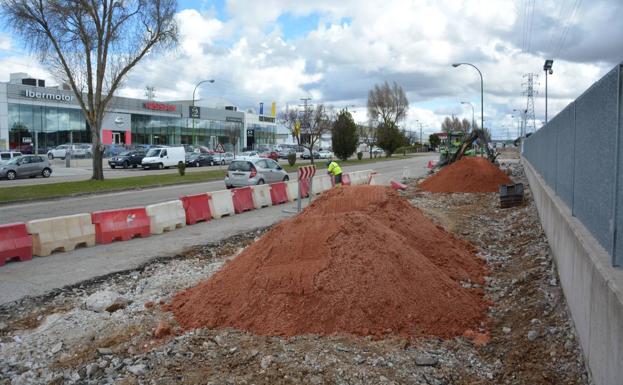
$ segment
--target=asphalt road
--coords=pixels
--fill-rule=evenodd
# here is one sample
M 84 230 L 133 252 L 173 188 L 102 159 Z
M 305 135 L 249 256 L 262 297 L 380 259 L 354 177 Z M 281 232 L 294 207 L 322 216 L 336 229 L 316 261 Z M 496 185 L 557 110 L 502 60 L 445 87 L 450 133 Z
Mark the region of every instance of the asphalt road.
M 214 181 L 210 182 L 184 185 L 179 185 L 119 192 L 53 200 L 5 205 L 0 205 L 0 223 L 22 222 L 36 219 L 96 211 L 100 210 L 142 206 L 176 199 L 182 195 L 195 194 L 212 191 L 221 190 L 225 188 L 223 181 Z M 356 166 L 347 166 L 343 168 L 345 172 L 372 169 L 380 173 L 380 180 L 382 184 L 388 184 L 390 180 L 400 180 L 406 167 L 410 176 L 424 175 L 427 170 L 426 166 L 429 160 L 437 160 L 438 154 L 432 153 L 428 155 L 422 155 L 407 159 L 384 161 Z M 290 174 L 291 180 L 297 179 L 295 174 Z
M 73 159 L 70 168 L 66 168 L 64 160 L 54 159 L 52 163 L 53 172 L 50 178 L 22 178 L 11 181 L 4 179 L 0 180 L 0 190 L 5 187 L 45 184 L 73 181 L 80 181 L 89 180 L 92 175 L 91 159 Z M 127 169 L 119 168 L 111 169 L 108 165 L 106 160 L 104 160 L 104 175 L 106 179 L 110 179 L 130 177 L 150 175 L 171 174 L 179 173 L 175 167 L 169 169 L 157 170 L 144 170 L 140 167 Z M 186 167 L 186 172 L 198 172 L 214 170 L 225 170 L 229 167 L 227 165 L 221 166 Z M 310 160 L 305 160 L 297 159 L 297 165 L 310 164 Z M 286 165 L 287 160 L 279 160 L 279 164 Z M 321 159 L 315 161 L 324 164 L 325 160 Z

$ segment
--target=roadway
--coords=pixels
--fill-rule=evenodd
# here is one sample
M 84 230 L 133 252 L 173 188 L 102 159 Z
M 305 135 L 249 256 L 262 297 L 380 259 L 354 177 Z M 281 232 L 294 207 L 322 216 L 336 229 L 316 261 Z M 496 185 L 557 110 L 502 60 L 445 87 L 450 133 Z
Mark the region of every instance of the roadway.
M 218 181 L 160 187 L 101 194 L 88 195 L 77 197 L 3 205 L 0 206 L 0 223 L 23 222 L 30 220 L 110 209 L 141 206 L 177 199 L 179 196 L 221 190 L 225 188 L 223 181 Z M 434 160 L 438 158 L 438 153 L 423 154 L 406 159 L 383 161 L 354 166 L 344 166 L 344 172 L 372 169 L 380 173 L 380 180 L 382 184 L 388 184 L 390 180 L 401 180 L 405 166 L 412 176 L 424 175 L 427 170 L 426 166 L 429 160 Z M 291 180 L 296 180 L 296 174 L 290 173 Z

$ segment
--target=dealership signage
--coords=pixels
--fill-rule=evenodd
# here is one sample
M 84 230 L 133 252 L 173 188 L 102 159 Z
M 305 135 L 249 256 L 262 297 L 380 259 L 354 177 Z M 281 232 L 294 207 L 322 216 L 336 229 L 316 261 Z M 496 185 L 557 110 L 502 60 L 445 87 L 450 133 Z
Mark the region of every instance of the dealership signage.
M 275 123 L 275 117 L 265 116 L 261 116 L 260 114 L 259 119 L 260 121 L 264 122 L 268 122 Z
M 176 105 L 162 103 L 154 102 L 147 102 L 143 104 L 146 109 L 154 110 L 163 111 L 176 111 Z
M 25 97 L 35 99 L 41 99 L 57 101 L 66 102 L 73 102 L 73 96 L 64 94 L 56 93 L 42 92 L 30 90 L 25 90 L 23 94 Z
M 242 123 L 244 119 L 237 117 L 226 116 L 226 121 L 229 122 L 237 122 Z
M 195 119 L 199 119 L 200 117 L 200 107 L 198 106 L 189 106 L 189 114 L 190 118 Z

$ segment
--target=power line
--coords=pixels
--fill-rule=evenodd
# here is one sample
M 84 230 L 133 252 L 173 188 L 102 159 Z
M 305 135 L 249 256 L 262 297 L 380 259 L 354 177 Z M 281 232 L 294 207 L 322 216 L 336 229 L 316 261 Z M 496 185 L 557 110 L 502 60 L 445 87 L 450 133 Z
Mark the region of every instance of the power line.
M 570 29 L 572 22 L 573 22 L 578 11 L 581 6 L 582 0 L 576 0 L 569 16 L 567 19 L 565 24 L 563 28 L 563 31 L 560 38 L 556 48 L 555 55 L 553 56 L 558 57 L 565 44 L 566 38 Z

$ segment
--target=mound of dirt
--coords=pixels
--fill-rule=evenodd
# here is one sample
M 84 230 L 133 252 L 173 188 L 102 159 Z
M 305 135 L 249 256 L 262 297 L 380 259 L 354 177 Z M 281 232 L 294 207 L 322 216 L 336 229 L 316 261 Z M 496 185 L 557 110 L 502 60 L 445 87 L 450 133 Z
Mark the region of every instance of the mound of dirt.
M 389 189 L 381 186 L 353 186 L 329 191 L 298 216 L 281 222 L 210 278 L 194 287 L 176 294 L 170 306 L 178 323 L 186 329 L 206 327 L 230 327 L 250 331 L 257 334 L 290 336 L 309 333 L 322 334 L 347 333 L 380 337 L 386 335 L 452 337 L 478 327 L 485 316 L 487 304 L 482 300 L 482 290 L 461 287 L 460 281 L 482 282 L 485 273 L 484 262 L 474 254 L 474 247 L 439 228 L 408 202 Z
M 497 167 L 486 159 L 477 157 L 463 157 L 458 161 L 442 168 L 439 172 L 425 179 L 419 186 L 422 190 L 437 193 L 444 193 L 461 192 L 470 193 L 493 192 L 499 191 L 499 185 L 504 184 L 513 184 L 512 180 Z

